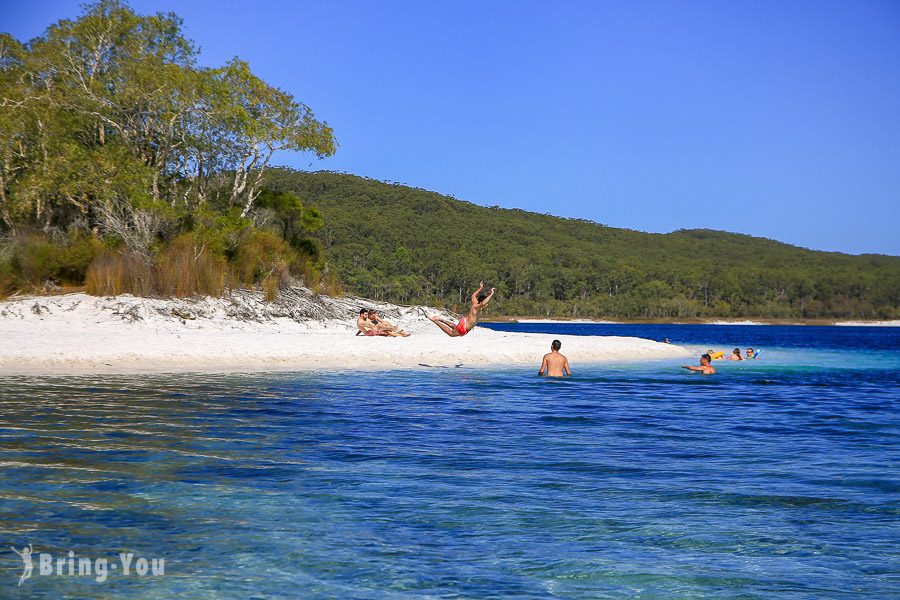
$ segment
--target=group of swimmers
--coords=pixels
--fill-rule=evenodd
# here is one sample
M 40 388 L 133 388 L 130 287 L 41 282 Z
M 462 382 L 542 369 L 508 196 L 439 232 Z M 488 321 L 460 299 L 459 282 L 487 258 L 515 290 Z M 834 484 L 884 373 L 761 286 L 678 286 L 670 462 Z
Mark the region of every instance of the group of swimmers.
M 755 351 L 753 347 L 747 347 L 745 356 L 741 356 L 741 348 L 734 348 L 731 355 L 726 357 L 724 351 L 719 351 L 717 352 L 711 349 L 707 353 L 710 357 L 711 360 L 722 360 L 720 359 L 737 361 L 746 360 L 752 360 L 758 357 L 759 352 Z
M 711 364 L 713 360 L 730 360 L 734 361 L 751 360 L 756 359 L 760 354 L 762 350 L 755 350 L 751 347 L 747 347 L 745 356 L 742 356 L 740 348 L 734 348 L 731 355 L 726 357 L 724 351 L 716 352 L 711 349 L 700 357 L 700 362 L 699 366 L 685 365 L 682 368 L 707 374 L 715 374 L 716 370 Z

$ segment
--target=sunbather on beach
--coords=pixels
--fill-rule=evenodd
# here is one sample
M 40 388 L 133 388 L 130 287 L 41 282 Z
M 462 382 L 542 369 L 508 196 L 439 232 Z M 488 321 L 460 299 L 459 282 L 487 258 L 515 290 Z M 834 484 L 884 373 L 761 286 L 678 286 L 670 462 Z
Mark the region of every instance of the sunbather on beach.
M 408 337 L 410 334 L 388 323 L 388 325 L 391 329 L 384 328 L 380 325 L 385 322 L 377 319 L 377 312 L 361 308 L 357 322 L 358 331 L 355 335 L 395 337 Z M 370 318 L 370 314 L 376 314 L 375 319 Z
M 369 318 L 369 309 L 361 309 L 357 322 L 358 331 L 356 335 L 377 336 L 387 336 L 387 332 L 379 328 L 376 323 L 373 323 Z
M 368 317 L 368 322 L 376 326 L 383 331 L 399 331 L 399 327 L 392 324 L 379 316 L 377 312 L 373 309 L 369 309 L 367 317 Z
M 546 370 L 546 376 L 553 377 L 571 376 L 571 372 L 569 366 L 567 358 L 559 352 L 562 343 L 558 340 L 553 340 L 550 353 L 544 355 L 538 375 L 542 376 Z
M 358 318 L 356 322 L 358 330 L 355 335 L 365 335 L 371 326 L 368 322 L 367 316 L 368 314 L 368 310 L 364 308 L 360 309 Z
M 488 305 L 495 292 L 495 288 L 491 288 L 489 293 L 484 292 L 484 282 L 482 281 L 479 287 L 472 296 L 471 301 L 471 307 L 466 316 L 462 317 L 458 323 L 453 323 L 437 316 L 430 317 L 430 319 L 451 337 L 460 337 L 465 335 L 475 327 L 478 321 L 478 312 Z
M 376 324 L 371 322 L 368 318 L 369 310 L 365 309 L 361 309 L 357 321 L 358 330 L 356 335 L 374 336 L 389 336 L 389 332 L 380 329 Z
M 403 331 L 400 327 L 395 325 L 380 317 L 374 309 L 370 309 L 368 315 L 369 322 L 374 324 L 379 330 L 385 332 L 392 337 L 406 337 L 410 335 L 408 332 Z
M 711 366 L 711 359 L 709 354 L 703 354 L 700 358 L 700 366 L 694 366 L 686 365 L 681 367 L 688 370 L 700 372 L 706 375 L 716 373 L 716 369 Z

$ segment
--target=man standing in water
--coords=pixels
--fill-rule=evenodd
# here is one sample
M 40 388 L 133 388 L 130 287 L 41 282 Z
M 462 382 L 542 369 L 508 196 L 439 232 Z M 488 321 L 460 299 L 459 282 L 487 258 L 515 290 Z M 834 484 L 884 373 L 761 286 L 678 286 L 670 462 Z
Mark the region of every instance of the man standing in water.
M 700 359 L 700 366 L 690 366 L 686 365 L 682 367 L 682 368 L 703 373 L 705 375 L 712 374 L 716 374 L 716 369 L 711 366 L 711 358 L 709 354 L 703 354 Z
M 567 358 L 559 352 L 562 343 L 558 340 L 553 340 L 550 353 L 544 355 L 543 360 L 538 375 L 543 376 L 546 370 L 546 375 L 550 377 L 556 377 L 571 376 L 571 372 L 569 366 Z
M 461 318 L 459 322 L 455 324 L 449 321 L 444 320 L 437 316 L 430 317 L 430 319 L 451 337 L 460 337 L 465 335 L 475 327 L 478 321 L 478 312 L 488 305 L 495 292 L 495 288 L 491 288 L 489 293 L 484 292 L 484 282 L 481 281 L 480 286 L 472 296 L 471 301 L 471 307 L 467 315 Z

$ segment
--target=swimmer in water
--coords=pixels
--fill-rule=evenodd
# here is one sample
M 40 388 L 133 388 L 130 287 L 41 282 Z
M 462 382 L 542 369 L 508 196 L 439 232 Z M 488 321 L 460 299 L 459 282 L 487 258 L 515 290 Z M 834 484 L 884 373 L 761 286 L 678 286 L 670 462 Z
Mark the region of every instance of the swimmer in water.
M 716 369 L 711 366 L 711 359 L 709 354 L 703 354 L 700 358 L 700 366 L 692 366 L 686 365 L 681 368 L 683 368 L 692 371 L 700 372 L 705 375 L 714 374 L 716 373 Z
M 756 358 L 754 350 L 751 346 L 746 349 L 746 359 L 752 359 Z
M 478 321 L 478 315 L 479 311 L 488 305 L 495 292 L 495 288 L 491 288 L 489 293 L 484 291 L 484 283 L 482 280 L 480 285 L 471 298 L 471 307 L 467 315 L 462 317 L 458 323 L 453 323 L 437 316 L 429 317 L 440 329 L 452 337 L 460 337 L 465 335 L 475 327 Z
M 744 360 L 742 356 L 741 357 L 741 352 L 740 348 L 735 348 L 733 351 L 732 355 L 728 356 L 725 360 L 739 361 Z
M 569 366 L 567 358 L 559 352 L 562 343 L 558 340 L 553 340 L 550 353 L 544 355 L 538 375 L 541 376 L 546 372 L 547 377 L 556 377 L 571 376 L 571 372 Z

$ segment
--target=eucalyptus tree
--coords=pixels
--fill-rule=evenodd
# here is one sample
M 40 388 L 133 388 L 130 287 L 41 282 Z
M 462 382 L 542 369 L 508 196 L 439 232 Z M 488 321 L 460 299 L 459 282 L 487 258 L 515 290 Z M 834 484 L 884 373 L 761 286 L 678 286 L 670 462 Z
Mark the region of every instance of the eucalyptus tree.
M 212 209 L 237 209 L 242 217 L 248 216 L 260 192 L 263 173 L 278 150 L 311 152 L 322 158 L 335 152 L 333 129 L 316 119 L 309 107 L 255 75 L 246 62 L 236 58 L 217 68 L 198 66 L 198 48 L 184 35 L 182 20 L 173 13 L 138 15 L 122 0 L 102 0 L 88 5 L 76 20 L 63 19 L 50 26 L 42 36 L 23 44 L 4 33 L 0 38 L 0 225 L 13 233 L 19 225 L 64 226 L 76 220 L 119 236 L 146 258 L 157 227 L 174 211 L 192 212 L 214 200 Z

